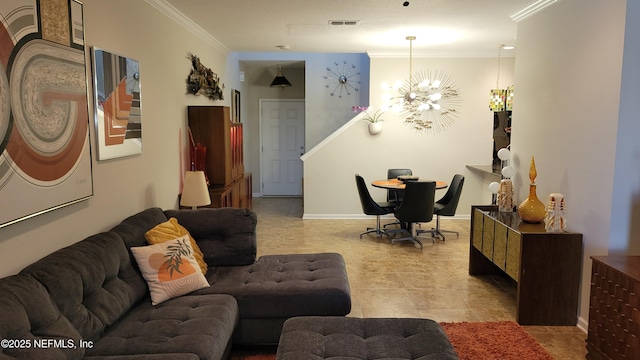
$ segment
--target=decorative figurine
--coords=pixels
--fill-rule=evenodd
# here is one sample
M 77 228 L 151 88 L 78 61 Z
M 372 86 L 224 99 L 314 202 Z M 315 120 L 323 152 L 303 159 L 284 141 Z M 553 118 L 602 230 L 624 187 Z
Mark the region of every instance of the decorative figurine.
M 549 195 L 546 209 L 545 224 L 545 228 L 547 232 L 562 232 L 566 227 L 566 221 L 564 217 L 566 213 L 566 208 L 563 194 L 559 193 L 553 193 Z
M 511 179 L 503 179 L 500 181 L 500 185 L 497 196 L 497 201 L 499 208 L 499 212 L 512 212 L 514 207 L 513 198 L 514 194 L 513 185 Z

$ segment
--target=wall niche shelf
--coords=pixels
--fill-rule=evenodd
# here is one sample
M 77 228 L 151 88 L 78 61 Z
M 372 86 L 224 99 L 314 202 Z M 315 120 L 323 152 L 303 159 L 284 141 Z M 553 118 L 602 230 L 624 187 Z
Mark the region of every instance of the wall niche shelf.
M 495 168 L 491 165 L 466 165 L 467 168 L 473 171 L 475 171 L 484 174 L 497 177 L 499 180 L 501 177 L 501 172 L 500 174 L 501 169 L 497 168 Z

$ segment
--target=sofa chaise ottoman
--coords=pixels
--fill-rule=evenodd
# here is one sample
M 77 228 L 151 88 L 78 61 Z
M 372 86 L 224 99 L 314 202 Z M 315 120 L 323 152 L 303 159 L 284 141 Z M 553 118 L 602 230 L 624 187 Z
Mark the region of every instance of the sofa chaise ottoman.
M 351 312 L 350 288 L 344 259 L 340 254 L 332 253 L 267 255 L 256 258 L 257 248 L 256 230 L 257 216 L 252 210 L 227 208 L 223 209 L 171 210 L 148 209 L 124 221 L 125 225 L 131 222 L 138 223 L 142 218 L 154 218 L 145 228 L 167 218 L 174 218 L 190 232 L 196 240 L 209 267 L 206 277 L 211 286 L 192 293 L 197 295 L 210 294 L 225 294 L 233 296 L 237 300 L 239 311 L 239 322 L 233 334 L 233 343 L 237 345 L 250 345 L 277 344 L 285 319 L 296 316 L 345 316 Z M 128 247 L 142 245 L 138 243 L 127 243 Z
M 165 360 L 217 360 L 227 358 L 232 344 L 277 344 L 284 320 L 294 316 L 324 315 L 343 316 L 351 310 L 350 290 L 344 260 L 338 253 L 273 255 L 256 258 L 256 213 L 246 209 L 162 210 L 158 208 L 150 208 L 129 217 L 108 231 L 101 232 L 50 254 L 23 269 L 20 273 L 0 279 L 0 339 L 12 341 L 0 349 L 0 359 L 18 359 Z M 150 248 L 144 234 L 168 222 L 174 217 L 194 238 L 208 267 L 201 289 L 153 303 L 148 285 L 134 254 L 143 247 Z
M 338 317 L 311 317 L 291 318 L 285 322 L 277 352 L 277 360 L 319 360 L 323 359 L 340 360 L 370 360 L 383 359 L 406 360 L 453 360 L 459 358 L 443 330 L 437 322 L 428 319 L 410 318 L 360 318 Z

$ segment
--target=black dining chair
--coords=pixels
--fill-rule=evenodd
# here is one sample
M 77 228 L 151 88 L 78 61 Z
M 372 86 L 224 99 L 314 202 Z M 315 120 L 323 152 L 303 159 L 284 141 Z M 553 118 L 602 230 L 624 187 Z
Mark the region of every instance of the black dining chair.
M 419 230 L 418 233 L 430 232 L 434 237 L 437 236 L 441 237 L 444 242 L 445 239 L 443 233 L 454 233 L 459 237 L 459 232 L 448 230 L 444 230 L 440 228 L 440 216 L 455 216 L 462 190 L 464 182 L 464 176 L 460 174 L 455 174 L 445 195 L 434 204 L 434 213 L 436 216 L 436 227 L 429 230 Z
M 393 190 L 389 189 L 387 192 L 387 202 L 394 204 L 397 207 L 400 203 L 404 195 L 404 190 Z M 400 176 L 405 175 L 413 175 L 411 169 L 405 168 L 392 168 L 387 170 L 387 179 L 396 179 Z M 392 226 L 399 225 L 401 222 L 396 221 L 384 225 L 385 230 L 388 226 Z
M 413 175 L 411 169 L 405 168 L 391 168 L 393 169 L 388 169 L 387 174 L 387 179 L 395 179 L 399 176 L 406 175 Z M 395 190 L 387 190 L 387 201 L 393 203 L 399 204 L 402 200 L 403 192 Z
M 367 231 L 360 234 L 360 239 L 364 234 L 375 233 L 380 237 L 388 234 L 380 227 L 380 216 L 393 213 L 395 206 L 394 204 L 387 202 L 376 202 L 371 196 L 365 182 L 364 178 L 356 173 L 355 178 L 360 200 L 363 211 L 366 215 L 376 215 L 376 228 L 367 228 Z
M 415 182 L 407 182 L 403 200 L 394 212 L 395 217 L 399 220 L 402 225 L 402 231 L 409 233 L 409 236 L 398 239 L 392 239 L 392 244 L 396 241 L 403 241 L 407 240 L 412 242 L 422 250 L 423 244 L 418 238 L 418 234 L 416 228 L 416 224 L 423 222 L 429 222 L 433 219 L 436 181 L 417 181 Z

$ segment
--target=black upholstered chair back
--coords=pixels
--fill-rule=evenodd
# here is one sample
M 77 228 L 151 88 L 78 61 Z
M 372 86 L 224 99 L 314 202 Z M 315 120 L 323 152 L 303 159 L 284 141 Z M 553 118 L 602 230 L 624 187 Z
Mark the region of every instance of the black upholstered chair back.
M 436 207 L 435 212 L 437 215 L 448 216 L 454 216 L 456 212 L 457 207 L 461 194 L 464 182 L 464 176 L 460 174 L 456 174 L 453 178 L 451 183 L 447 191 L 443 197 L 436 202 Z
M 388 169 L 387 174 L 387 179 L 395 179 L 399 176 L 406 175 L 413 175 L 411 169 L 403 168 L 395 168 L 391 169 Z M 403 192 L 394 190 L 387 190 L 387 201 L 390 202 L 398 202 L 398 203 L 402 200 Z
M 394 213 L 395 217 L 403 223 L 407 223 L 430 222 L 433 218 L 436 183 L 433 181 L 418 181 L 414 182 L 407 182 L 403 200 Z
M 355 175 L 356 183 L 363 211 L 367 215 L 384 215 L 390 212 L 386 209 L 382 208 L 371 196 L 365 182 L 364 178 L 357 174 Z

